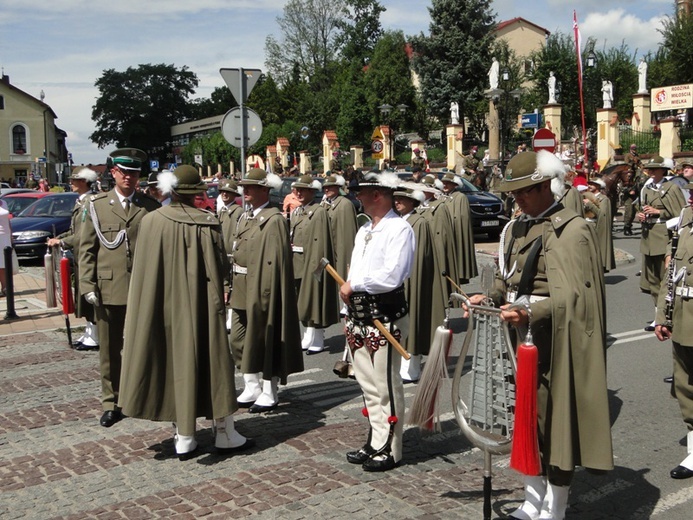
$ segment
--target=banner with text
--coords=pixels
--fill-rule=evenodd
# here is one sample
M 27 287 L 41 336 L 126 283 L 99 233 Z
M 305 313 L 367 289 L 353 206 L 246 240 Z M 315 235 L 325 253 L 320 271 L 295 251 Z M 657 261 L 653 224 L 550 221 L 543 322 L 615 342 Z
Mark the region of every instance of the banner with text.
M 693 84 L 685 84 L 681 85 L 653 88 L 651 91 L 651 111 L 675 110 L 682 109 L 693 108 Z

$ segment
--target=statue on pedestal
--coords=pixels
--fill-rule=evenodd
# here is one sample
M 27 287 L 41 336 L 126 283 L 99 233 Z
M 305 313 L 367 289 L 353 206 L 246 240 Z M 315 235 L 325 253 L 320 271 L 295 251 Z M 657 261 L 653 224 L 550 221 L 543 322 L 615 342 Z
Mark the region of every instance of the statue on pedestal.
M 603 94 L 603 108 L 608 109 L 612 108 L 613 98 L 613 86 L 610 80 L 602 80 L 602 88 L 601 90 Z
M 648 92 L 646 84 L 647 84 L 647 71 L 648 65 L 643 56 L 640 61 L 638 68 L 638 83 L 639 81 L 638 93 L 646 93 Z
M 451 118 L 451 124 L 455 125 L 459 124 L 459 106 L 457 102 L 452 102 L 450 106 Z
M 498 89 L 499 85 L 499 63 L 497 59 L 493 56 L 493 61 L 488 73 L 490 88 L 492 90 Z
M 548 104 L 557 104 L 556 95 L 556 78 L 553 71 L 551 71 L 548 80 L 548 93 L 549 95 Z

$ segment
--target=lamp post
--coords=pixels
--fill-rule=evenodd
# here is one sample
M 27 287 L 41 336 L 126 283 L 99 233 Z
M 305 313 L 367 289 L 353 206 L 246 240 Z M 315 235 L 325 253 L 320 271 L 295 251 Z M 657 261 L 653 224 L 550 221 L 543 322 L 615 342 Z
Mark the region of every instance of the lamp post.
M 408 105 L 402 103 L 394 107 L 389 104 L 385 103 L 377 107 L 380 111 L 380 113 L 388 129 L 389 138 L 391 143 L 387 159 L 389 164 L 395 157 L 395 146 L 396 140 L 391 122 L 391 113 L 395 107 L 400 115 L 397 117 L 403 118 L 408 108 Z

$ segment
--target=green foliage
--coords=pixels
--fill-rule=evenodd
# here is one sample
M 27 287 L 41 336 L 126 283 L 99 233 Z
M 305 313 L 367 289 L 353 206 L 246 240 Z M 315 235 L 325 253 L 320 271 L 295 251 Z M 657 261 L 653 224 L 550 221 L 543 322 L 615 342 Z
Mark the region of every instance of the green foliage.
M 448 123 L 450 103 L 455 101 L 459 103 L 460 117 L 465 117 L 470 111 L 470 106 L 482 97 L 487 83 L 487 72 L 491 62 L 490 50 L 493 38 L 491 31 L 496 23 L 490 0 L 432 0 L 432 5 L 429 9 L 431 18 L 430 35 L 426 36 L 422 34 L 411 39 L 411 43 L 414 51 L 414 68 L 420 77 L 423 101 L 427 105 L 431 115 L 440 119 L 442 124 Z
M 386 10 L 377 0 L 345 0 L 344 18 L 336 23 L 341 32 L 336 38 L 336 44 L 341 50 L 340 54 L 344 62 L 365 65 L 371 57 L 375 47 L 383 32 L 379 16 Z
M 190 114 L 188 99 L 194 92 L 199 83 L 197 76 L 185 66 L 178 70 L 174 65 L 159 64 L 155 65 L 145 64 L 136 68 L 130 67 L 122 73 L 112 69 L 105 70 L 95 84 L 100 93 L 92 109 L 92 119 L 95 123 L 96 129 L 89 138 L 101 148 L 113 143 L 118 147 L 131 146 L 146 150 L 161 145 L 170 139 L 170 127 L 187 119 Z
M 688 83 L 693 83 L 693 16 L 681 16 L 679 17 L 667 17 L 663 22 L 663 27 L 659 31 L 662 35 L 664 40 L 661 47 L 669 64 L 663 71 L 666 75 L 662 78 L 657 77 L 658 85 L 653 86 L 674 85 Z

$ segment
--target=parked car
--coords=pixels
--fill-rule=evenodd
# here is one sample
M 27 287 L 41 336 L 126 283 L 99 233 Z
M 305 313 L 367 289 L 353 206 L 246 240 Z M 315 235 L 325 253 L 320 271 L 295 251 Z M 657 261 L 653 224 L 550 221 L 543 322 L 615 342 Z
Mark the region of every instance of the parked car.
M 499 238 L 500 234 L 508 219 L 504 212 L 504 208 L 503 201 L 495 195 L 489 192 L 482 191 L 465 179 L 461 179 L 463 184 L 456 189 L 468 197 L 473 226 L 473 230 L 475 234 L 487 234 L 489 238 L 495 240 Z
M 18 193 L 35 191 L 28 188 L 17 188 L 7 187 L 3 187 L 1 188 L 0 189 L 0 198 L 1 198 L 6 195 L 13 193 Z
M 17 215 L 39 199 L 48 195 L 48 192 L 42 192 L 34 190 L 30 190 L 23 192 L 9 193 L 1 197 L 7 205 L 11 218 Z
M 18 257 L 25 259 L 42 257 L 46 251 L 46 241 L 50 238 L 60 235 L 70 228 L 72 211 L 78 197 L 78 193 L 71 192 L 67 193 L 46 193 L 44 197 L 37 200 L 13 218 L 11 224 L 13 245 Z

